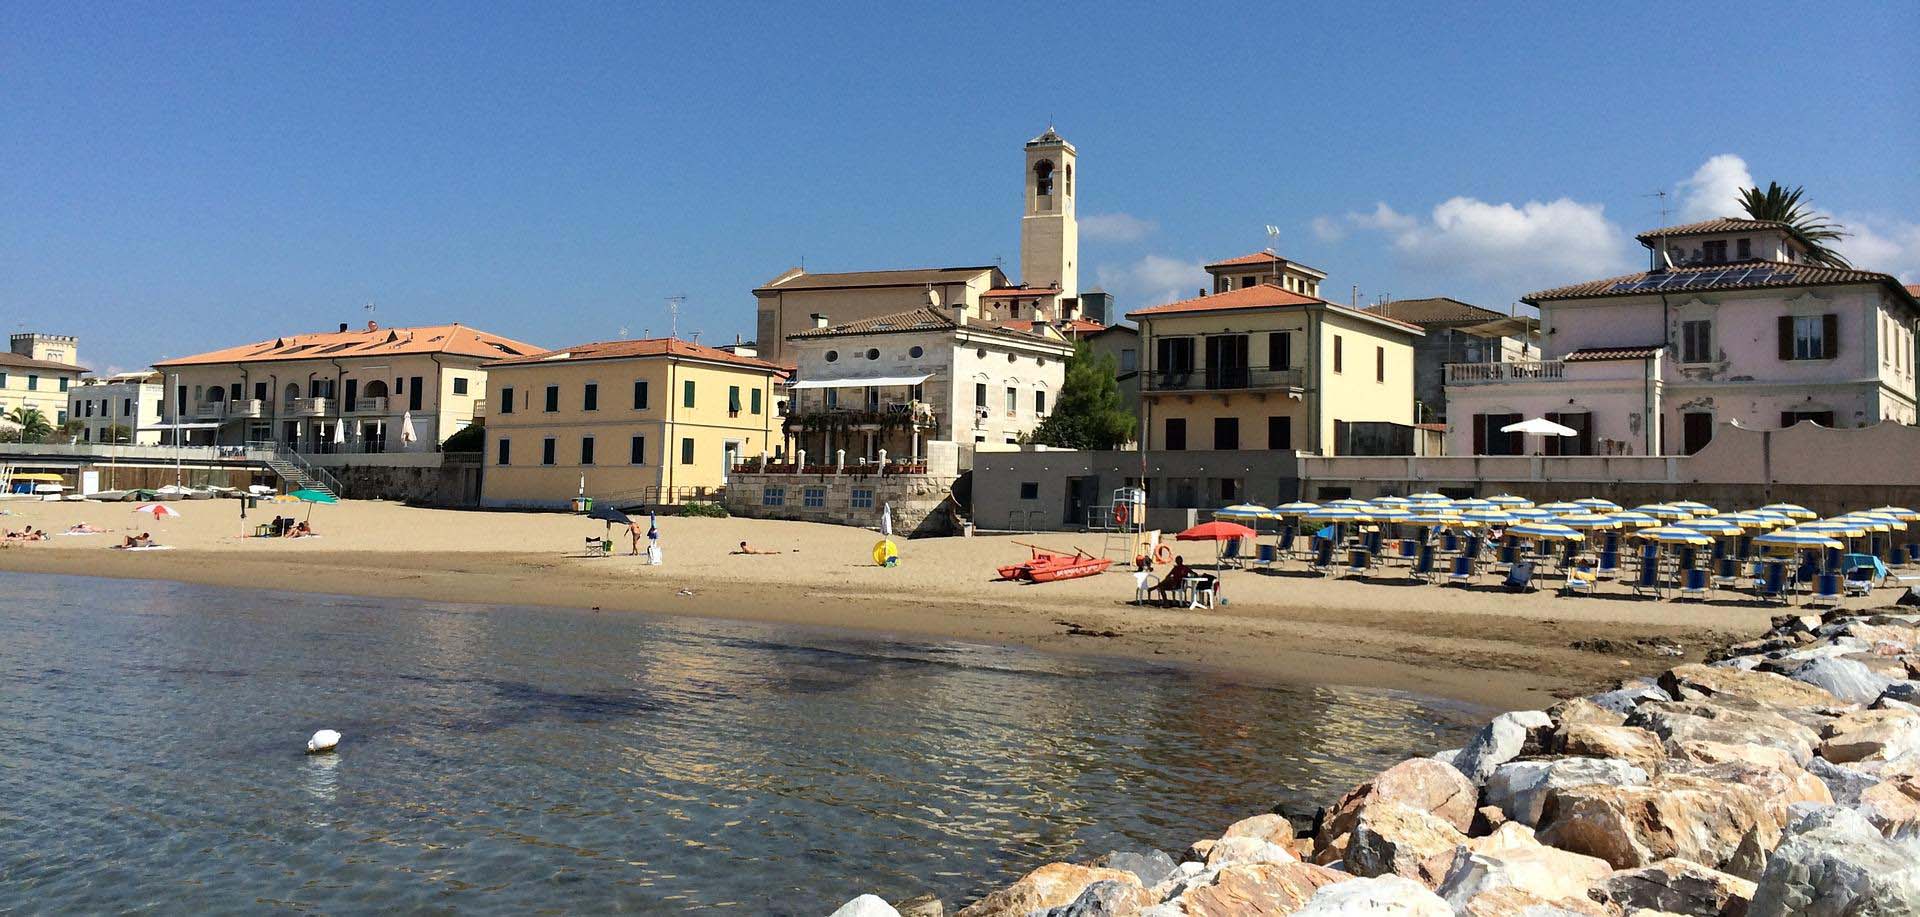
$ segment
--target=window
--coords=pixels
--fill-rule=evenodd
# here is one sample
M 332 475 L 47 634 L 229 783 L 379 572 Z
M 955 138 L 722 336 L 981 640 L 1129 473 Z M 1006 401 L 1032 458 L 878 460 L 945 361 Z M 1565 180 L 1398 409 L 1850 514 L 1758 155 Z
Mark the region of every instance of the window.
M 268 385 L 264 382 L 255 382 L 253 389 L 252 399 L 264 402 L 268 400 Z
M 584 384 L 583 395 L 583 410 L 588 411 L 597 411 L 598 393 L 598 384 L 589 382 Z
M 836 388 L 829 388 L 824 390 L 823 395 L 823 402 L 826 408 L 830 410 L 838 407 L 838 400 L 839 390 Z
M 514 413 L 514 388 L 509 386 L 501 388 L 501 403 L 498 407 L 500 414 L 510 414 Z
M 423 406 L 424 389 L 423 382 L 423 377 L 415 376 L 410 378 L 408 395 L 410 410 L 421 410 Z
M 1385 364 L 1384 347 L 1376 346 L 1376 383 L 1384 383 L 1385 379 Z
M 636 380 L 633 384 L 633 410 L 645 410 L 648 405 L 648 382 L 644 380 Z
M 1703 242 L 1703 262 L 1711 264 L 1718 264 L 1727 262 L 1727 242 L 1722 239 Z
M 1041 416 L 1045 415 L 1047 406 L 1047 393 L 1044 391 L 1036 391 L 1034 412 L 1036 416 Z
M 976 383 L 975 388 L 975 404 L 976 408 L 985 408 L 987 405 L 987 385 L 984 383 Z
M 1192 374 L 1195 362 L 1194 340 L 1189 337 L 1161 338 L 1155 340 L 1155 371 L 1163 377 L 1168 388 L 1184 385 L 1186 378 Z
M 750 413 L 754 415 L 758 415 L 762 413 L 763 399 L 763 390 L 756 388 L 750 392 Z
M 1832 428 L 1834 424 L 1832 411 L 1793 410 L 1781 413 L 1781 424 L 1783 428 L 1792 426 L 1803 421 L 1808 421 L 1825 427 Z
M 1019 487 L 1019 499 L 1024 500 L 1037 500 L 1039 495 L 1039 486 L 1038 482 L 1022 482 Z
M 1163 441 L 1163 448 L 1172 451 L 1186 450 L 1186 420 L 1182 418 L 1167 418 L 1165 422 Z
M 502 466 L 510 465 L 510 449 L 511 443 L 509 438 L 501 437 L 497 442 L 497 459 L 496 464 Z
M 548 437 L 543 439 L 542 465 L 552 465 L 556 464 L 556 439 L 552 437 Z
M 694 439 L 690 437 L 681 438 L 681 464 L 686 465 L 694 464 L 695 448 L 694 443 Z
M 728 393 L 728 412 L 730 417 L 737 417 L 742 409 L 740 386 L 729 386 Z
M 1837 356 L 1837 315 L 1829 313 L 1824 315 L 1800 316 L 1780 316 L 1778 320 L 1779 344 L 1779 358 L 1783 360 L 1801 360 L 1830 359 Z
M 1517 423 L 1522 419 L 1521 415 L 1513 413 L 1473 415 L 1473 443 L 1474 455 L 1523 455 L 1524 434 L 1502 432 L 1503 427 Z
M 58 390 L 61 392 L 68 392 L 70 380 L 66 377 L 60 377 L 58 380 Z M 235 388 L 237 389 L 238 385 L 236 383 Z
M 1545 455 L 1593 455 L 1592 415 L 1587 410 L 1561 413 L 1548 412 L 1544 415 L 1547 420 L 1559 423 L 1575 431 L 1575 435 L 1570 437 L 1543 436 Z
M 1239 448 L 1239 437 L 1238 418 L 1232 417 L 1216 417 L 1214 421 L 1214 439 L 1213 448 L 1217 450 L 1234 450 Z
M 695 380 L 684 380 L 683 387 L 683 407 L 688 408 L 694 408 L 696 401 L 696 389 Z
M 869 487 L 854 487 L 851 492 L 851 507 L 857 509 L 870 509 L 874 507 L 874 490 Z
M 635 435 L 630 438 L 630 463 L 636 465 L 645 464 L 645 437 L 641 435 Z
M 1219 478 L 1217 482 L 1217 501 L 1222 504 L 1230 504 L 1238 501 L 1243 487 L 1240 479 L 1230 478 Z
M 469 392 L 469 380 L 465 377 L 456 376 L 452 378 L 452 393 L 456 395 L 467 395 Z
M 132 398 L 123 398 L 122 413 L 122 417 L 131 417 L 135 416 L 134 401 Z
M 1712 357 L 1711 336 L 1711 322 L 1707 320 L 1689 320 L 1681 323 L 1682 339 L 1682 361 L 1686 363 L 1701 363 L 1710 361 Z
M 1036 196 L 1042 197 L 1049 196 L 1053 193 L 1054 176 L 1055 165 L 1049 160 L 1042 159 L 1035 163 L 1033 170 L 1035 175 L 1034 184 Z
M 1695 454 L 1705 447 L 1713 438 L 1713 416 L 1710 412 L 1694 411 L 1682 413 L 1682 452 L 1686 455 Z
M 809 508 L 824 508 L 826 500 L 826 489 L 822 487 L 805 487 L 803 491 L 803 506 Z
M 1343 336 L 1335 334 L 1332 341 L 1333 347 L 1333 372 L 1337 374 L 1343 372 Z
M 1240 277 L 1240 288 L 1244 289 L 1253 287 L 1257 279 L 1253 276 L 1249 275 Z
M 1291 450 L 1291 416 L 1269 416 L 1268 421 L 1268 448 L 1278 450 Z
M 34 374 L 30 374 L 26 377 L 28 381 L 27 386 L 28 390 L 38 390 L 39 376 Z
M 545 397 L 544 410 L 550 413 L 559 411 L 560 389 L 559 385 L 548 385 L 545 390 Z
M 922 357 L 924 354 L 924 347 L 916 345 L 909 349 L 909 356 L 916 359 Z
M 1011 386 L 1006 388 L 1006 412 L 1008 416 L 1013 416 L 1017 414 L 1017 389 Z
M 591 436 L 586 436 L 581 439 L 580 456 L 580 464 L 585 465 L 590 465 L 594 464 L 594 455 L 595 439 Z
M 1750 238 L 1741 238 L 1737 240 L 1737 257 L 1742 260 L 1750 259 L 1752 256 L 1752 246 Z
M 866 385 L 863 389 L 863 400 L 865 410 L 877 413 L 880 409 L 880 391 L 878 387 Z
M 1137 350 L 1130 348 L 1124 348 L 1119 351 L 1118 363 L 1120 372 L 1137 372 Z
M 1269 369 L 1274 370 L 1284 370 L 1292 368 L 1291 341 L 1292 335 L 1288 332 L 1271 332 L 1268 337 L 1269 355 Z
M 824 355 L 825 361 L 830 363 L 838 361 L 839 356 L 837 350 L 827 350 Z
M 879 351 L 876 349 L 869 349 L 865 355 L 868 360 L 872 361 L 878 359 L 879 355 Z
M 784 507 L 785 499 L 785 488 L 781 486 L 768 486 L 763 489 L 762 502 L 764 506 Z

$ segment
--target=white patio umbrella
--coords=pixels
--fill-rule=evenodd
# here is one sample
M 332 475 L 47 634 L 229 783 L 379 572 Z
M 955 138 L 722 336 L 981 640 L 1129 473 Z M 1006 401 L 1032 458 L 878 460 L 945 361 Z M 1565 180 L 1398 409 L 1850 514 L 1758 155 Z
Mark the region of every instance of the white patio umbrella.
M 417 440 L 417 436 L 410 410 L 403 413 L 400 435 L 402 445 L 409 445 Z
M 345 424 L 342 422 L 335 422 L 334 427 L 332 441 L 334 445 L 344 445 L 346 442 L 346 435 Z
M 891 506 L 890 501 L 883 505 L 880 523 L 880 534 L 885 538 L 891 538 L 893 535 L 893 526 L 891 512 Z
M 1550 436 L 1565 437 L 1573 437 L 1578 435 L 1577 431 L 1555 422 L 1542 418 L 1531 418 L 1519 422 L 1502 426 L 1501 433 L 1516 433 L 1544 437 Z

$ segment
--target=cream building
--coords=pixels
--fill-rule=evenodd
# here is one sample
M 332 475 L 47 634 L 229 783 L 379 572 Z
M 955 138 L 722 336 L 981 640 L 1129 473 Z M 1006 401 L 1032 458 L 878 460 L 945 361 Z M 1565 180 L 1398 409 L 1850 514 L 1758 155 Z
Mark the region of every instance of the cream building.
M 364 328 L 292 335 L 154 363 L 172 395 L 165 398 L 160 420 L 169 443 L 177 422 L 181 440 L 189 444 L 232 445 L 271 440 L 306 453 L 434 451 L 443 440 L 484 416 L 489 361 L 541 352 L 543 348 L 458 324 L 387 329 L 369 321 Z M 409 422 L 414 435 L 404 435 Z
M 973 316 L 962 305 L 943 310 L 929 307 L 791 334 L 788 350 L 799 368 L 785 410 L 787 432 L 795 450 L 806 452 L 809 464 L 832 464 L 843 449 L 848 463 L 876 460 L 884 449 L 890 461 L 909 462 L 922 458 L 928 441 L 954 441 L 976 449 L 1008 448 L 1040 424 L 1057 401 L 1072 344 L 1050 325 L 1011 327 Z
M 81 423 L 80 442 L 156 445 L 161 442 L 162 410 L 165 395 L 160 374 L 152 370 L 116 374 L 103 378 L 85 377 L 69 389 L 66 411 L 69 419 Z
M 779 442 L 776 386 L 785 373 L 768 361 L 676 339 L 658 338 L 595 343 L 497 361 L 487 365 L 487 448 L 482 485 L 483 506 L 558 509 L 581 493 L 616 506 L 670 503 L 709 494 L 724 486 L 735 463 L 773 451 Z
M 794 335 L 825 325 L 840 325 L 929 306 L 943 311 L 964 306 L 972 317 L 998 321 L 1039 321 L 1060 326 L 1077 320 L 1083 325 L 1100 323 L 1086 321 L 1078 284 L 1078 245 L 1076 176 L 1077 150 L 1051 128 L 1025 144 L 1022 178 L 1021 263 L 1024 282 L 1013 282 L 997 267 L 988 266 L 821 273 L 792 268 L 754 291 L 757 304 L 757 342 L 765 358 L 784 365 L 793 362 L 787 350 Z
M 1220 292 L 1127 313 L 1140 327 L 1142 424 L 1148 450 L 1291 450 L 1335 455 L 1340 422 L 1379 422 L 1410 426 L 1414 421 L 1414 344 L 1424 333 L 1415 325 L 1335 304 L 1276 284 L 1287 282 L 1282 259 L 1260 261 L 1271 272 L 1251 285 L 1241 285 L 1242 258 L 1209 267 Z
M 87 370 L 77 363 L 77 341 L 75 337 L 27 332 L 12 334 L 10 350 L 0 354 L 0 415 L 9 414 L 20 408 L 37 409 L 56 427 L 68 420 L 68 392 Z

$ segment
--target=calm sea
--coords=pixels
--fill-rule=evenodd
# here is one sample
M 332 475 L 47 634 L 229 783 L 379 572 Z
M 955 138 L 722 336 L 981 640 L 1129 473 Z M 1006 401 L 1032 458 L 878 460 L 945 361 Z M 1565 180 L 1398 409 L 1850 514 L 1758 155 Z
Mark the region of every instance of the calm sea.
M 1372 771 L 1410 752 L 1459 744 L 1474 711 L 1381 691 L 1255 687 L 1182 672 L 970 644 L 894 639 L 746 623 L 502 606 L 453 605 L 67 577 L 0 575 L 0 911 L 256 913 L 265 910 L 456 912 L 651 912 L 727 907 L 740 913 L 821 914 L 858 893 L 942 895 L 952 907 L 1042 862 L 1141 844 L 1173 849 L 1278 803 L 1308 813 Z M 306 736 L 324 726 L 347 736 L 337 755 L 304 756 Z

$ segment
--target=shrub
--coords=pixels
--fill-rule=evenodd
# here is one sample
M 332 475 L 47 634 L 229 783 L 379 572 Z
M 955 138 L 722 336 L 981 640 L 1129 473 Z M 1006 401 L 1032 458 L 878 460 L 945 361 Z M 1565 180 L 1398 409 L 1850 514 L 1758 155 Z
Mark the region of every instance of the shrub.
M 688 517 L 721 518 L 728 518 L 730 514 L 722 503 L 715 502 L 688 502 L 681 505 L 680 515 Z

